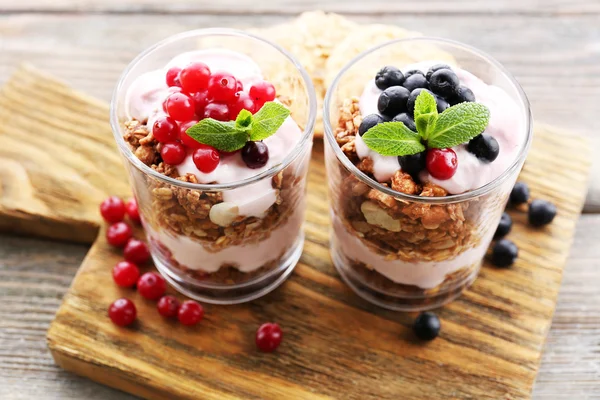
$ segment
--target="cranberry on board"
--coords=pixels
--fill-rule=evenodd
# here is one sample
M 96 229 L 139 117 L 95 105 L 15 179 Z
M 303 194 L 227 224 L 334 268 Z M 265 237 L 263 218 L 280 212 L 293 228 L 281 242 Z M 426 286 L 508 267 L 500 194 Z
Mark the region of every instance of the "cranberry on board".
M 215 170 L 219 164 L 220 160 L 220 155 L 218 151 L 214 148 L 204 144 L 202 144 L 194 150 L 192 157 L 194 163 L 198 170 L 204 173 L 209 173 Z
M 113 223 L 122 221 L 125 216 L 126 211 L 124 201 L 118 197 L 114 196 L 111 196 L 106 199 L 100 204 L 100 212 L 102 216 L 106 222 Z
M 179 308 L 180 308 L 180 302 L 173 296 L 167 295 L 162 297 L 161 297 L 157 304 L 157 309 L 160 314 L 164 317 L 168 318 L 172 318 L 177 317 Z
M 148 248 L 146 244 L 138 239 L 132 238 L 126 244 L 123 252 L 125 260 L 138 264 L 142 264 L 146 262 L 150 259 L 150 253 Z
M 450 179 L 456 172 L 458 165 L 457 154 L 451 149 L 428 149 L 426 157 L 426 167 L 428 171 L 434 178 L 442 180 Z
M 261 81 L 253 84 L 250 89 L 249 92 L 250 97 L 254 100 L 257 105 L 257 108 L 260 108 L 266 102 L 275 100 L 276 95 L 276 91 L 274 86 L 269 82 L 265 81 Z
M 141 296 L 147 299 L 152 300 L 157 300 L 163 296 L 166 291 L 166 282 L 162 276 L 155 272 L 147 272 L 140 277 L 137 282 L 137 289 Z
M 235 93 L 234 100 L 230 103 L 229 108 L 229 115 L 232 120 L 235 120 L 241 110 L 244 109 L 252 113 L 255 113 L 255 106 L 254 102 L 250 96 L 250 95 L 242 91 Z
M 179 127 L 177 123 L 174 119 L 166 116 L 156 119 L 152 126 L 152 132 L 155 139 L 161 143 L 167 143 L 175 141 L 179 138 Z
M 134 264 L 130 262 L 126 261 L 121 261 L 114 266 L 112 272 L 113 279 L 115 283 L 119 286 L 124 287 L 133 287 L 137 282 L 139 278 L 140 274 L 139 268 Z
M 178 313 L 178 320 L 184 325 L 191 326 L 199 323 L 202 319 L 204 315 L 204 309 L 200 304 L 192 300 L 188 300 L 183 302 L 179 308 Z
M 174 93 L 169 95 L 166 99 L 164 103 L 164 107 L 166 111 L 174 120 L 179 121 L 188 121 L 194 118 L 195 112 L 195 107 L 193 99 L 185 94 L 181 93 Z
M 259 327 L 256 333 L 255 341 L 257 346 L 261 351 L 266 352 L 272 352 L 280 345 L 282 338 L 282 331 L 279 325 L 275 323 L 265 323 Z
M 208 98 L 216 102 L 222 102 L 226 103 L 233 99 L 237 89 L 237 79 L 231 74 L 226 72 L 218 71 L 211 75 L 208 85 Z
M 126 208 L 126 212 L 130 220 L 136 223 L 141 223 L 141 219 L 137 202 L 134 198 L 130 198 L 125 205 Z
M 210 103 L 205 107 L 203 117 L 206 118 L 212 118 L 219 121 L 228 121 L 232 119 L 230 115 L 230 111 L 228 105 L 220 103 Z
M 166 76 L 166 82 L 169 87 L 180 86 L 181 86 L 181 82 L 180 81 L 179 76 L 181 69 L 182 68 L 176 67 L 172 67 L 167 71 Z
M 108 313 L 109 317 L 114 324 L 120 326 L 127 326 L 134 322 L 138 313 L 134 304 L 131 300 L 125 298 L 121 298 L 113 302 L 109 307 Z
M 173 165 L 178 165 L 182 163 L 185 159 L 187 155 L 184 145 L 178 142 L 173 142 L 164 144 L 161 149 L 161 156 L 163 160 L 166 164 Z
M 109 226 L 106 232 L 106 238 L 108 243 L 113 246 L 118 247 L 122 247 L 126 245 L 132 236 L 133 234 L 132 228 L 125 222 L 118 222 Z
M 199 62 L 193 62 L 182 69 L 179 75 L 182 89 L 187 93 L 196 93 L 207 88 L 211 73 L 210 69 L 205 63 Z

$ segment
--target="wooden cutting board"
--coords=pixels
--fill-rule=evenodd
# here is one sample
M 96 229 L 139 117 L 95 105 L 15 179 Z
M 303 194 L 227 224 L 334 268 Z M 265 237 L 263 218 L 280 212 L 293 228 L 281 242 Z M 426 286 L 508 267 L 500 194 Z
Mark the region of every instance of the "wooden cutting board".
M 529 183 L 534 196 L 555 202 L 560 212 L 551 226 L 537 230 L 526 226 L 526 214 L 511 210 L 515 225 L 510 237 L 521 248 L 517 265 L 505 271 L 486 265 L 474 286 L 454 302 L 438 311 L 443 327 L 439 338 L 426 344 L 413 338 L 410 327 L 415 315 L 384 310 L 364 302 L 341 282 L 331 263 L 328 252 L 329 225 L 322 143 L 316 143 L 309 177 L 306 243 L 303 256 L 291 278 L 275 292 L 249 304 L 230 306 L 206 305 L 205 321 L 192 329 L 161 319 L 152 302 L 145 301 L 133 291 L 118 288 L 112 283 L 111 268 L 121 256 L 106 244 L 96 207 L 107 194 L 128 195 L 128 189 L 108 124 L 108 106 L 80 94 L 29 67 L 19 70 L 0 93 L 0 190 L 0 226 L 5 230 L 63 239 L 90 241 L 101 231 L 83 263 L 48 332 L 48 344 L 56 362 L 65 369 L 134 394 L 151 399 L 249 399 L 333 398 L 348 399 L 529 399 L 554 309 L 564 266 L 585 195 L 590 157 L 586 140 L 538 124 L 533 146 L 521 178 Z M 275 354 L 264 354 L 255 350 L 254 335 L 258 326 L 265 321 L 277 321 L 284 329 L 284 341 Z M 138 322 L 131 328 L 118 328 L 107 319 L 107 306 L 122 295 L 133 299 L 138 307 Z

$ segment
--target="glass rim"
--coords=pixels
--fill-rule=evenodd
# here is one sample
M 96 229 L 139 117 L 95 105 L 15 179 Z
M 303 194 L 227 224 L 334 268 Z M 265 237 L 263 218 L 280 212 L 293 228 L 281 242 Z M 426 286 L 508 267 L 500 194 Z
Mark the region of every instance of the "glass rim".
M 136 56 L 127 66 L 121 75 L 113 92 L 110 105 L 110 126 L 120 151 L 132 165 L 142 172 L 168 184 L 195 190 L 208 191 L 224 191 L 246 186 L 276 175 L 292 163 L 300 154 L 310 140 L 313 133 L 316 120 L 317 108 L 316 93 L 312 80 L 300 62 L 289 52 L 282 47 L 262 37 L 242 30 L 227 28 L 208 28 L 186 31 L 170 36 L 152 45 Z M 124 88 L 124 83 L 133 69 L 148 56 L 152 53 L 179 40 L 195 37 L 200 37 L 216 36 L 248 38 L 261 42 L 275 49 L 292 63 L 301 76 L 307 92 L 309 112 L 307 122 L 300 139 L 293 149 L 280 163 L 258 174 L 245 179 L 229 183 L 207 184 L 184 182 L 164 175 L 149 167 L 138 159 L 123 138 L 122 127 L 119 120 L 116 106 L 119 96 Z
M 426 36 L 412 38 L 394 39 L 370 48 L 360 53 L 347 63 L 338 73 L 329 87 L 324 100 L 323 115 L 324 135 L 336 156 L 345 168 L 361 181 L 372 188 L 399 199 L 414 202 L 433 204 L 445 204 L 461 202 L 482 196 L 492 191 L 508 179 L 515 170 L 519 168 L 526 156 L 531 145 L 533 133 L 533 122 L 529 100 L 521 86 L 511 73 L 500 63 L 490 55 L 474 47 L 458 41 L 443 38 Z M 384 185 L 371 178 L 356 167 L 343 152 L 335 139 L 334 130 L 331 125 L 330 107 L 334 92 L 345 73 L 360 60 L 381 49 L 394 44 L 410 42 L 434 42 L 462 48 L 474 54 L 488 62 L 502 73 L 510 82 L 518 94 L 525 111 L 525 124 L 527 131 L 521 149 L 510 165 L 505 171 L 493 180 L 474 190 L 458 194 L 454 194 L 442 197 L 424 197 L 402 193 Z

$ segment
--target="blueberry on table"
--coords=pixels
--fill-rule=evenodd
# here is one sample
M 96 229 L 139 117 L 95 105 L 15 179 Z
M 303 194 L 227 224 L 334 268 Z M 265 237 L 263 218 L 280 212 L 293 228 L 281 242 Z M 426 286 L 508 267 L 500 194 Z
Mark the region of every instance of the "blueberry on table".
M 433 73 L 439 70 L 445 69 L 447 70 L 451 70 L 451 67 L 445 64 L 436 64 L 429 69 L 426 74 L 426 79 L 429 81 Z
M 420 70 L 418 70 L 414 69 L 416 70 L 411 70 L 404 73 L 404 77 L 405 79 L 413 75 L 418 74 L 424 76 L 426 75 Z
M 435 313 L 429 312 L 424 312 L 419 314 L 415 321 L 413 325 L 413 330 L 415 334 L 419 339 L 426 340 L 432 340 L 436 338 L 439 334 L 441 328 L 441 324 L 439 319 Z
M 499 145 L 496 139 L 489 135 L 485 134 L 481 134 L 470 140 L 467 146 L 468 151 L 473 154 L 479 159 L 485 162 L 492 162 L 498 157 L 499 153 Z
M 399 86 L 403 84 L 405 79 L 404 75 L 398 68 L 391 66 L 385 66 L 377 72 L 375 79 L 375 84 L 379 89 L 384 90 L 392 86 Z
M 511 231 L 512 227 L 512 219 L 508 213 L 504 212 L 502 215 L 501 219 L 494 235 L 494 239 L 499 239 L 504 237 Z
M 458 89 L 456 94 L 451 99 L 451 104 L 453 105 L 465 102 L 475 102 L 476 100 L 475 96 L 471 89 L 461 85 Z
M 510 203 L 514 205 L 518 205 L 526 203 L 529 199 L 530 195 L 529 189 L 527 184 L 523 182 L 517 182 L 513 188 L 510 195 Z
M 380 113 L 391 118 L 398 114 L 406 111 L 407 102 L 411 92 L 402 86 L 393 86 L 384 90 L 380 95 L 378 101 L 378 109 Z
M 394 117 L 392 121 L 395 122 L 403 122 L 406 127 L 416 132 L 416 126 L 414 121 L 412 117 L 406 113 L 400 113 Z
M 407 112 L 411 115 L 415 114 L 414 113 L 415 105 L 416 100 L 420 93 L 424 90 L 431 94 L 433 96 L 435 96 L 432 92 L 426 89 L 421 88 L 417 88 L 411 92 L 408 98 L 407 105 Z
M 493 247 L 492 252 L 491 260 L 493 265 L 499 267 L 508 267 L 512 265 L 518 256 L 518 249 L 514 242 L 507 239 L 501 239 L 495 243 Z
M 460 83 L 459 79 L 455 73 L 451 70 L 447 69 L 441 69 L 432 73 L 429 79 L 429 86 L 430 90 L 439 95 L 445 97 L 451 97 L 456 95 L 458 91 Z
M 403 86 L 411 92 L 416 89 L 419 88 L 428 88 L 428 84 L 427 80 L 423 75 L 419 74 L 414 74 L 406 78 L 403 84 Z
M 387 119 L 382 116 L 378 114 L 371 114 L 366 116 L 360 124 L 358 132 L 360 136 L 361 136 L 373 127 L 379 124 L 387 121 Z
M 450 105 L 443 97 L 437 96 L 435 97 L 437 108 L 438 113 L 441 113 L 451 106 Z
M 541 226 L 546 225 L 553 221 L 554 217 L 556 216 L 557 210 L 556 206 L 550 202 L 545 200 L 536 199 L 530 203 L 528 213 L 528 217 L 529 223 L 533 226 L 537 227 Z
M 398 160 L 401 167 L 402 171 L 409 174 L 414 178 L 418 177 L 418 175 L 426 166 L 426 151 L 411 155 L 398 156 Z

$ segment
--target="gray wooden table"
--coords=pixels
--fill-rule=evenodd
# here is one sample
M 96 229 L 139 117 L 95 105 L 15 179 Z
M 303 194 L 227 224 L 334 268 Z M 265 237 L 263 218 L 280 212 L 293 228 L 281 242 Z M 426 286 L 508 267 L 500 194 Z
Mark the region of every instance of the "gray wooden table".
M 528 93 L 536 119 L 588 135 L 596 148 L 600 148 L 600 37 L 600 0 L 509 0 L 481 1 L 397 0 L 393 1 L 313 0 L 241 1 L 237 0 L 0 0 L 0 84 L 20 62 L 27 61 L 64 79 L 75 87 L 107 101 L 117 79 L 127 63 L 145 47 L 171 34 L 189 29 L 216 26 L 261 26 L 280 22 L 302 11 L 319 8 L 348 15 L 359 22 L 393 23 L 436 36 L 443 36 L 466 42 L 491 53 L 512 71 Z M 84 246 L 0 235 L 0 399 L 127 399 L 132 397 L 59 370 L 54 364 L 45 346 L 44 333 L 88 248 Z M 582 215 L 566 271 L 557 309 L 534 392 L 534 399 L 600 399 L 600 242 L 600 213 Z M 596 162 L 587 210 L 600 212 L 600 163 Z

